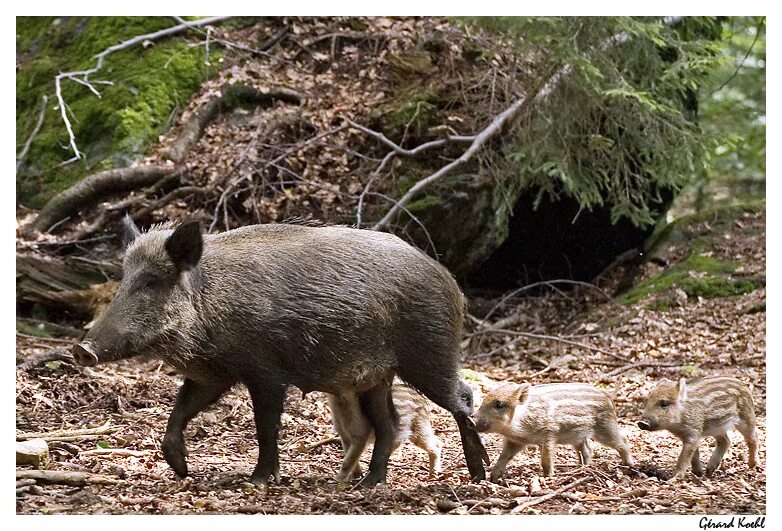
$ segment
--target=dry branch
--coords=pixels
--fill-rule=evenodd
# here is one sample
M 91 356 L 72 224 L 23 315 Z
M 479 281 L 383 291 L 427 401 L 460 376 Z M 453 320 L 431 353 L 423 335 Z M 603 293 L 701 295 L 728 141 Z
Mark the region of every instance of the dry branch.
M 106 421 L 103 425 L 93 428 L 86 428 L 66 430 L 59 430 L 48 432 L 21 433 L 16 435 L 16 440 L 23 440 L 39 438 L 46 440 L 51 440 L 55 439 L 60 440 L 61 437 L 70 437 L 90 435 L 102 435 L 116 430 L 117 428 L 110 425 L 110 421 Z
M 103 485 L 113 485 L 122 483 L 122 481 L 104 476 L 85 472 L 71 471 L 45 470 L 16 470 L 16 480 L 31 479 L 41 483 L 60 484 L 72 486 L 85 486 L 90 484 Z
M 217 16 L 182 23 L 176 26 L 137 36 L 107 48 L 95 56 L 96 64 L 93 68 L 79 71 L 61 72 L 55 76 L 55 91 L 64 124 L 68 133 L 70 145 L 76 160 L 80 159 L 82 155 L 78 149 L 72 127 L 67 115 L 66 104 L 61 93 L 61 79 L 70 79 L 88 87 L 96 96 L 100 97 L 100 93 L 95 89 L 89 81 L 89 76 L 101 70 L 106 57 L 115 52 L 132 47 L 138 44 L 171 35 L 190 28 L 218 22 L 231 17 Z
M 55 348 L 36 354 L 27 358 L 16 366 L 17 370 L 27 370 L 52 361 L 71 361 L 73 358 L 69 351 L 63 348 Z
M 24 145 L 23 148 L 17 157 L 16 166 L 16 172 L 18 173 L 28 153 L 34 138 L 36 137 L 40 130 L 44 121 L 47 102 L 48 102 L 48 98 L 45 94 L 42 98 L 41 110 L 37 121 L 33 130 Z
M 225 85 L 221 90 L 221 95 L 214 98 L 204 105 L 184 126 L 176 141 L 169 149 L 167 154 L 168 158 L 177 164 L 181 163 L 192 148 L 198 141 L 207 125 L 223 112 L 234 109 L 242 105 L 260 106 L 269 105 L 277 100 L 299 105 L 302 99 L 299 93 L 282 87 L 271 90 L 259 89 L 239 84 Z
M 46 203 L 33 223 L 23 230 L 27 235 L 31 235 L 35 232 L 47 232 L 63 220 L 78 213 L 82 208 L 94 205 L 103 198 L 125 192 L 135 190 L 153 184 L 163 178 L 173 174 L 176 170 L 171 166 L 141 166 L 103 171 L 86 177 L 71 187 L 58 194 Z
M 151 454 L 147 451 L 142 451 L 120 448 L 99 448 L 91 450 L 82 451 L 78 454 L 81 456 L 108 456 L 135 457 L 141 457 Z
M 622 366 L 607 373 L 605 373 L 599 376 L 599 380 L 605 381 L 617 375 L 636 368 L 674 368 L 686 366 L 686 363 L 675 362 L 669 363 L 665 362 L 661 362 L 639 361 Z
M 543 503 L 560 495 L 564 492 L 593 479 L 592 477 L 583 477 L 564 486 L 550 493 L 530 500 L 523 503 L 511 510 L 511 514 L 517 514 L 522 512 L 530 507 Z

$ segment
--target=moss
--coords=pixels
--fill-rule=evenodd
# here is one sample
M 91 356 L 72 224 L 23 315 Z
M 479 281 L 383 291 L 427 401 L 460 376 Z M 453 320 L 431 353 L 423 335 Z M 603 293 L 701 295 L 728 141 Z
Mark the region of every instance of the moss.
M 728 262 L 722 262 L 708 256 L 697 254 L 692 254 L 685 260 L 674 267 L 659 274 L 641 283 L 634 289 L 619 297 L 619 302 L 626 304 L 633 304 L 650 295 L 663 293 L 675 287 L 681 288 L 689 297 L 711 298 L 736 296 L 753 291 L 763 284 L 759 279 L 733 278 L 729 275 L 737 268 L 735 264 Z M 654 309 L 667 309 L 666 298 L 662 297 L 652 302 L 649 308 Z
M 409 92 L 401 92 L 394 102 L 383 110 L 384 133 L 391 138 L 400 138 L 406 129 L 415 136 L 422 136 L 426 128 L 438 123 L 438 111 L 447 104 L 438 94 L 425 90 L 416 89 Z
M 64 166 L 59 164 L 73 156 L 68 145 L 68 136 L 54 97 L 54 77 L 57 72 L 87 69 L 95 66 L 94 55 L 112 45 L 132 37 L 171 26 L 173 21 L 167 17 L 17 17 L 17 50 L 21 67 L 17 73 L 17 142 L 20 146 L 28 137 L 38 115 L 42 95 L 48 95 L 50 99 L 43 127 L 31 146 L 26 163 L 17 180 L 17 195 L 19 200 L 31 206 L 38 207 L 55 193 L 69 186 L 86 174 L 101 169 L 127 166 L 142 156 L 147 146 L 163 131 L 173 113 L 184 104 L 206 78 L 215 72 L 217 68 L 205 66 L 203 47 L 189 47 L 181 35 L 158 40 L 146 47 L 140 45 L 108 55 L 102 70 L 90 77 L 92 81 L 107 80 L 113 85 L 94 83 L 102 97 L 95 96 L 87 87 L 67 79 L 62 81 L 62 95 L 67 104 L 78 147 L 86 155 L 83 160 Z M 217 53 L 210 53 L 211 64 L 216 64 Z

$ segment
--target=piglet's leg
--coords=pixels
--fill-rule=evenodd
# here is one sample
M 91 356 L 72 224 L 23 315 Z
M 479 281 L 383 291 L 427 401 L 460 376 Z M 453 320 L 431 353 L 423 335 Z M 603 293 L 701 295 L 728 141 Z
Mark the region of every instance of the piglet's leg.
M 696 436 L 692 438 L 683 439 L 683 447 L 676 464 L 674 475 L 670 480 L 675 481 L 681 479 L 685 476 L 688 466 L 691 464 L 694 453 L 698 450 L 698 444 L 699 440 Z
M 514 456 L 526 446 L 525 444 L 519 444 L 506 439 L 501 453 L 491 470 L 491 474 L 490 478 L 492 482 L 497 483 L 504 478 L 507 464 Z
M 711 475 L 719 466 L 726 452 L 730 446 L 730 440 L 726 433 L 716 437 L 717 445 L 707 465 L 706 472 L 707 475 Z
M 549 439 L 540 446 L 541 454 L 541 462 L 544 476 L 552 476 L 554 473 L 554 461 L 556 449 L 556 445 L 555 440 Z

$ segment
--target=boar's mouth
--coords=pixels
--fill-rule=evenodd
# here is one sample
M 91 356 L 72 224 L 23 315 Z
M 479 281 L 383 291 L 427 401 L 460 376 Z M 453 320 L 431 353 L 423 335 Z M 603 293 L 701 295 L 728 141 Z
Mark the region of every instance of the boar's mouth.
M 639 421 L 637 424 L 640 429 L 647 431 L 654 431 L 655 427 L 653 425 L 646 421 Z

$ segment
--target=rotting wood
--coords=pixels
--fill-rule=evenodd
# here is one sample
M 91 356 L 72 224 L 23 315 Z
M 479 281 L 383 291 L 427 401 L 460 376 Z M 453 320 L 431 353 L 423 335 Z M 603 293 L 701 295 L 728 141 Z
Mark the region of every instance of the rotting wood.
M 142 451 L 120 448 L 99 448 L 95 449 L 78 452 L 80 456 L 109 456 L 132 457 L 141 457 L 150 455 L 150 452 L 146 451 Z
M 74 185 L 55 196 L 45 204 L 34 221 L 22 229 L 22 233 L 26 236 L 32 236 L 37 232 L 44 232 L 48 231 L 62 220 L 76 214 L 83 208 L 94 205 L 101 199 L 124 192 L 135 190 L 152 184 L 177 171 L 174 167 L 161 165 L 149 165 L 107 170 L 90 175 L 79 181 Z
M 84 486 L 92 484 L 99 485 L 114 485 L 123 483 L 123 481 L 92 473 L 72 471 L 50 470 L 16 470 L 16 480 L 31 479 L 41 483 L 58 484 L 73 486 Z

